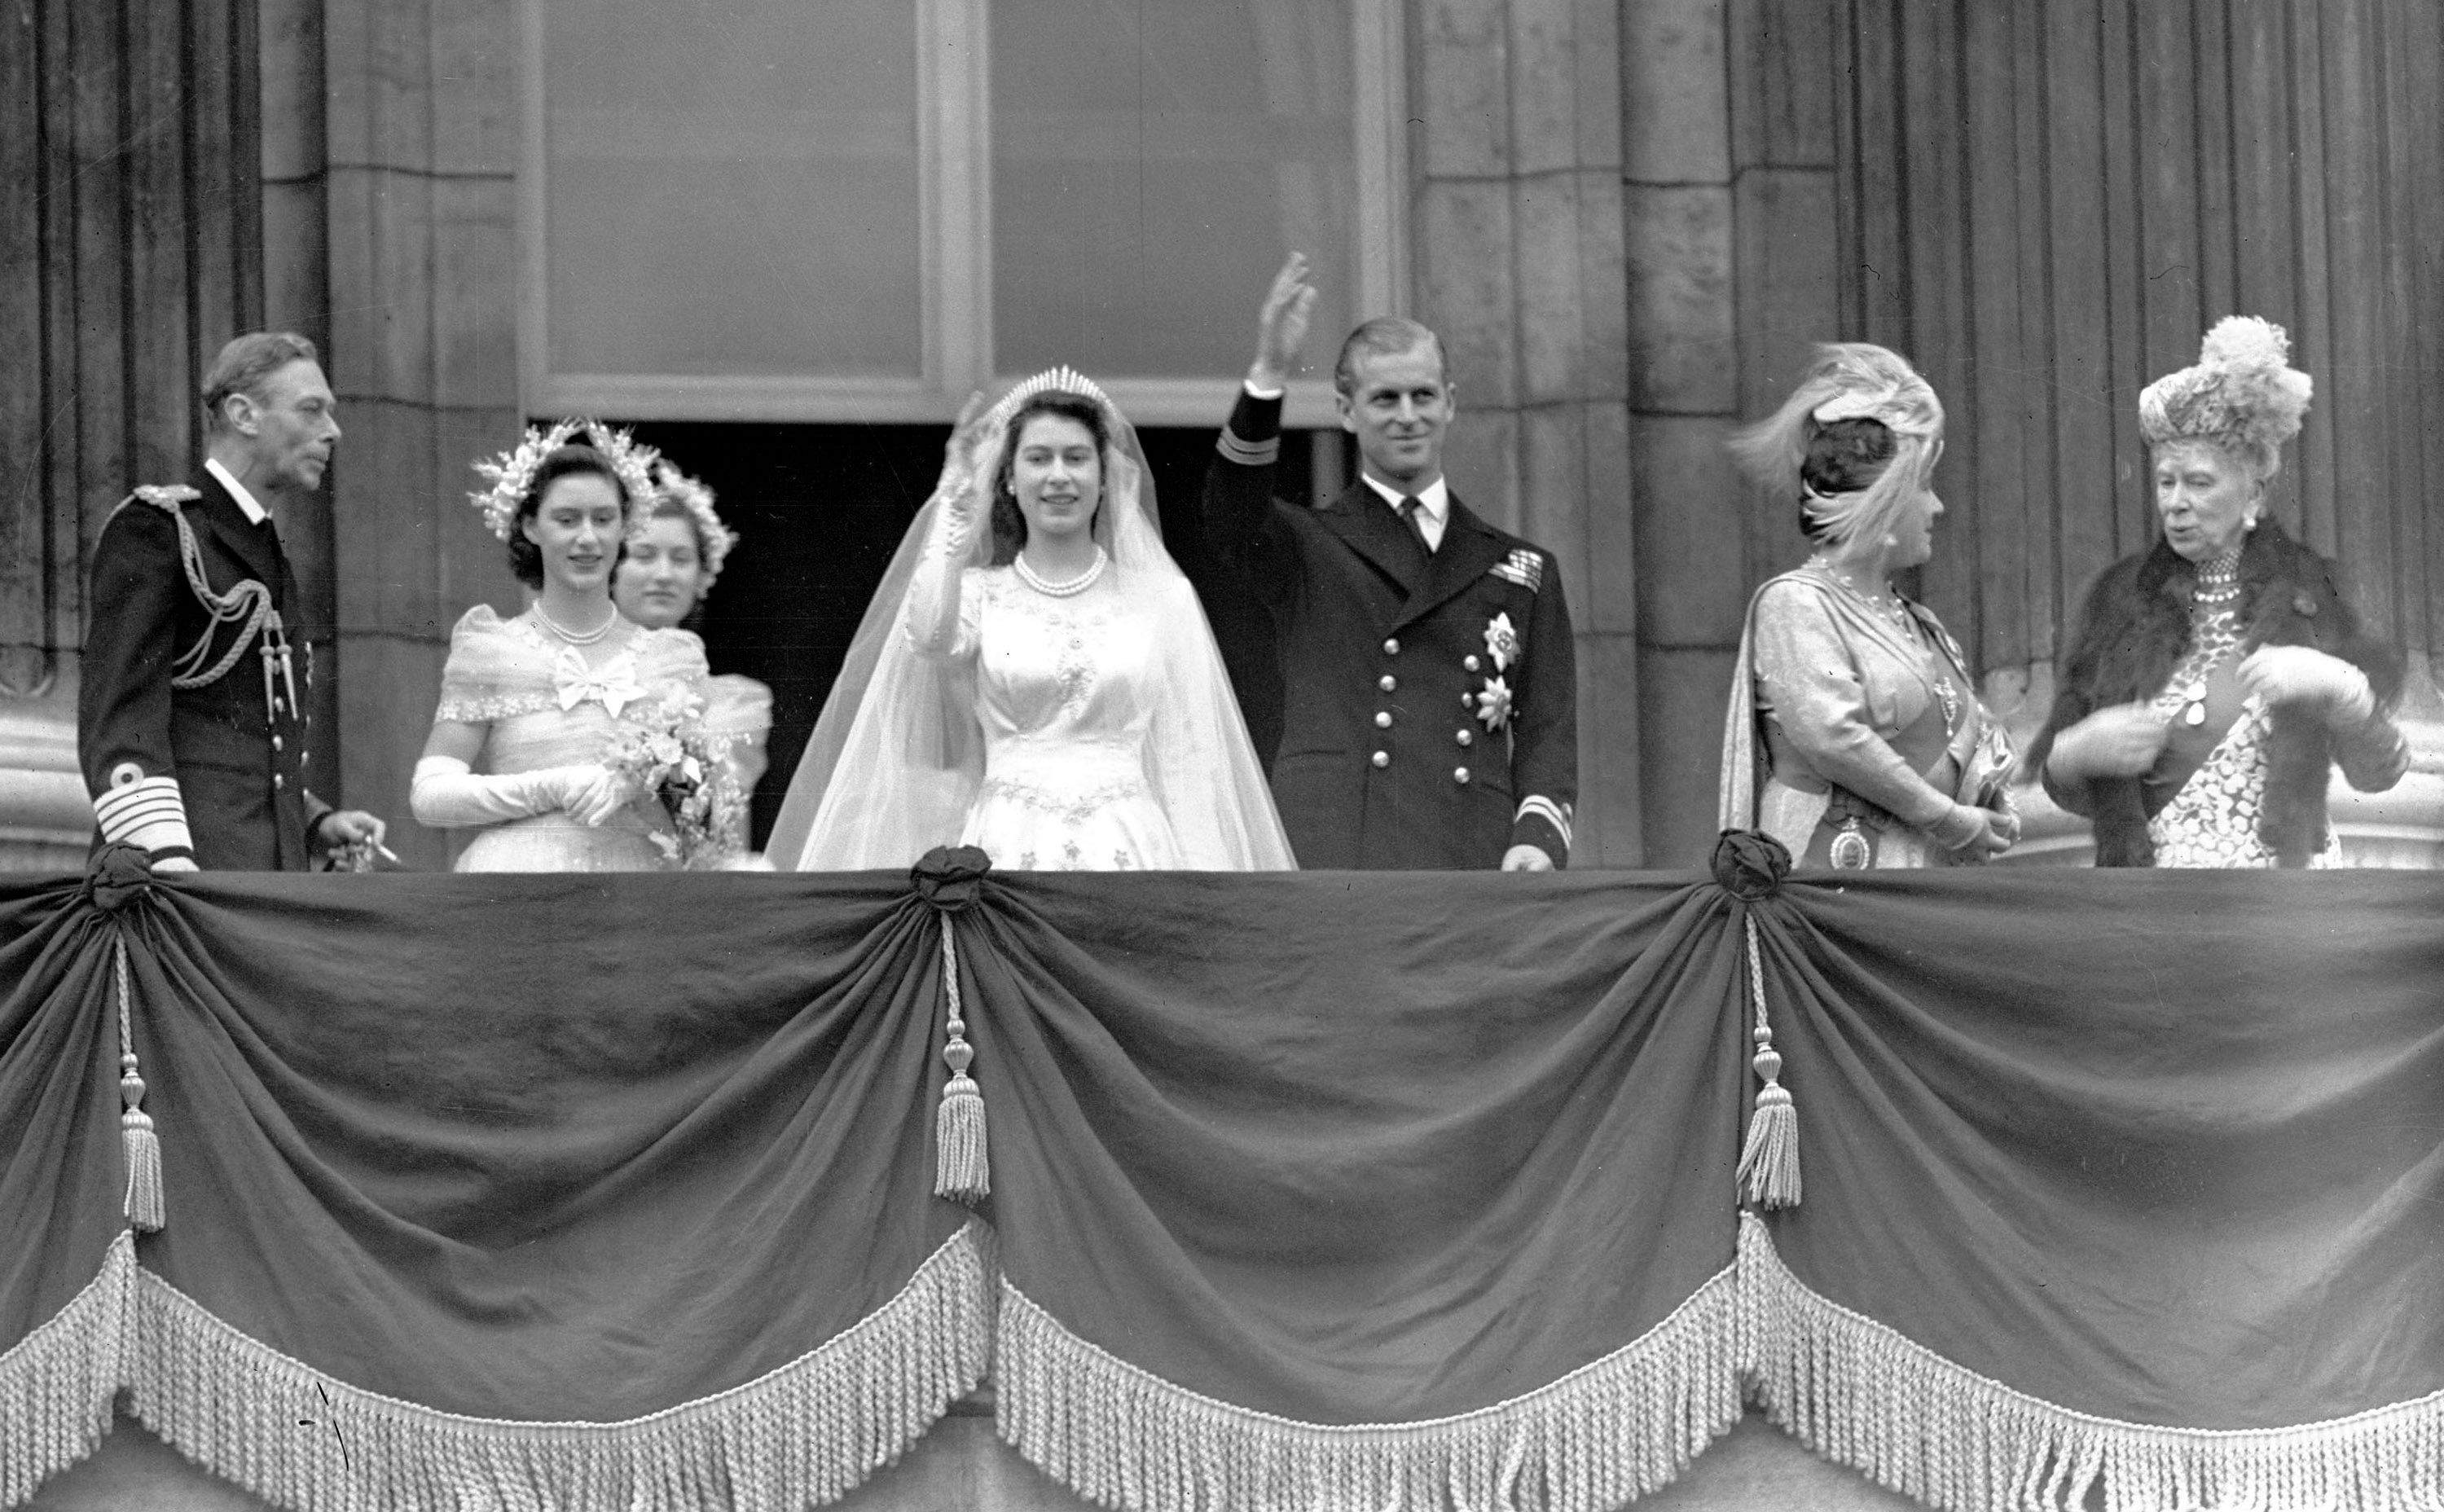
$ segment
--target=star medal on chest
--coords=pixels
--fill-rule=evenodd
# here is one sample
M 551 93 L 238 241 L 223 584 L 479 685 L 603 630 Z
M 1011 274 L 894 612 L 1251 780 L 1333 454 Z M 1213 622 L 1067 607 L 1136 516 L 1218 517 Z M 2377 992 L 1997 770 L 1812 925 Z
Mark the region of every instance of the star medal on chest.
M 1520 638 L 1506 611 L 1496 613 L 1488 623 L 1484 635 L 1486 645 L 1497 673 L 1507 672 L 1512 662 L 1519 657 L 1522 650 Z

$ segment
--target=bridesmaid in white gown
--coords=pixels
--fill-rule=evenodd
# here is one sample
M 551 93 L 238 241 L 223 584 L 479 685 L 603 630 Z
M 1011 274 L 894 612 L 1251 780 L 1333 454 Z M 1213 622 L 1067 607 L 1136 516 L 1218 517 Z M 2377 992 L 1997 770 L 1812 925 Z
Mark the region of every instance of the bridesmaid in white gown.
M 497 487 L 476 497 L 495 533 L 509 544 L 512 570 L 538 594 L 527 612 L 504 620 L 487 604 L 470 609 L 454 628 L 435 725 L 415 777 L 411 802 L 417 820 L 432 827 L 483 827 L 454 863 L 458 871 L 590 872 L 668 870 L 672 823 L 657 800 L 638 792 L 606 760 L 617 744 L 642 730 L 689 726 L 702 714 L 707 669 L 700 641 L 689 631 L 640 627 L 617 612 L 608 586 L 633 498 L 645 496 L 647 456 L 603 426 L 586 422 L 590 445 L 566 445 L 579 424 L 565 423 L 486 469 Z
M 1162 547 L 1127 424 L 1092 382 L 1061 369 L 1015 388 L 979 423 L 972 401 L 954 435 L 942 481 L 887 576 L 790 788 L 769 851 L 781 862 L 823 871 L 908 865 L 935 844 L 978 845 L 999 868 L 1019 870 L 1287 869 L 1294 865 L 1195 594 Z

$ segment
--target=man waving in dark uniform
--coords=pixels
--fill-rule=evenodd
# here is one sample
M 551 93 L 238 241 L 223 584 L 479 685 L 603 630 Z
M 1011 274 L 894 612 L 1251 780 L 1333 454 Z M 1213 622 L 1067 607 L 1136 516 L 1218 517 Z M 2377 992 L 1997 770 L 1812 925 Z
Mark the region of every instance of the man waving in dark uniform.
M 1285 379 L 1296 365 L 1315 297 L 1300 255 L 1292 255 L 1264 301 L 1257 355 L 1208 474 L 1204 517 L 1212 549 L 1241 566 L 1272 617 L 1284 690 L 1284 732 L 1272 768 L 1272 788 L 1295 854 L 1303 868 L 1542 870 L 1567 864 L 1577 771 L 1574 645 L 1560 576 L 1550 554 L 1479 519 L 1450 493 L 1439 460 L 1454 400 L 1440 341 L 1423 324 L 1386 317 L 1362 323 L 1344 342 L 1334 376 L 1342 424 L 1358 438 L 1363 476 L 1341 497 L 1308 510 L 1272 497 Z
M 148 849 L 157 869 L 306 870 L 317 853 L 350 844 L 379 847 L 385 826 L 369 813 L 333 810 L 308 791 L 307 717 L 301 700 L 311 677 L 310 659 L 288 632 L 297 589 L 265 501 L 304 497 L 319 487 L 339 432 L 331 393 L 309 341 L 295 335 L 252 332 L 227 344 L 205 379 L 208 462 L 189 486 L 141 486 L 112 513 L 94 550 L 79 710 L 79 755 L 102 842 L 127 842 Z

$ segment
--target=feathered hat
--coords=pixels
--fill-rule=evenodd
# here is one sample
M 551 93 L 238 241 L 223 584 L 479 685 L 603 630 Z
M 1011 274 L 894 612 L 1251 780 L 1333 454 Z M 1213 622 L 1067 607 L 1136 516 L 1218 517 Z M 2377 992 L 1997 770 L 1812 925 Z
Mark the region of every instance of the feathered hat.
M 1905 359 L 1886 348 L 1867 343 L 1822 343 L 1801 385 L 1774 415 L 1735 433 L 1730 444 L 1735 458 L 1753 480 L 1777 497 L 1797 496 L 1808 521 L 1838 547 L 1878 542 L 1888 532 L 1901 505 L 1916 489 L 1925 457 L 1941 442 L 1945 414 L 1933 389 Z M 1822 427 L 1851 418 L 1873 420 L 1890 430 L 1896 441 L 1895 455 L 1875 481 L 1858 491 L 1825 495 L 1807 488 L 1801 476 L 1810 439 Z
M 2283 445 L 2298 433 L 2314 389 L 2309 375 L 2288 366 L 2288 341 L 2283 328 L 2255 316 L 2231 316 L 2217 323 L 2204 339 L 2198 364 L 2160 378 L 2141 392 L 2138 409 L 2143 436 L 2150 447 L 2173 440 L 2210 440 L 2270 472 Z

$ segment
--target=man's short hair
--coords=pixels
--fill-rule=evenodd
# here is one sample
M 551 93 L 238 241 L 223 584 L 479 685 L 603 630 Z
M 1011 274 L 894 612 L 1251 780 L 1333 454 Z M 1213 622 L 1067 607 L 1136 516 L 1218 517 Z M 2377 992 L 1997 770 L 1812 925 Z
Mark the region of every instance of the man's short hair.
M 1357 367 L 1362 360 L 1408 353 L 1422 346 L 1432 348 L 1447 388 L 1450 380 L 1449 361 L 1439 338 L 1429 326 L 1402 317 L 1382 316 L 1367 320 L 1352 330 L 1342 347 L 1334 372 L 1334 387 L 1342 396 L 1356 397 Z
M 259 398 L 260 386 L 272 374 L 296 360 L 319 361 L 315 344 L 304 336 L 287 332 L 250 332 L 232 339 L 221 350 L 205 378 L 201 400 L 210 432 L 220 433 L 229 427 L 222 408 L 229 397 L 241 393 Z

